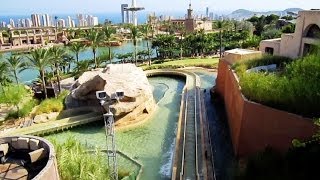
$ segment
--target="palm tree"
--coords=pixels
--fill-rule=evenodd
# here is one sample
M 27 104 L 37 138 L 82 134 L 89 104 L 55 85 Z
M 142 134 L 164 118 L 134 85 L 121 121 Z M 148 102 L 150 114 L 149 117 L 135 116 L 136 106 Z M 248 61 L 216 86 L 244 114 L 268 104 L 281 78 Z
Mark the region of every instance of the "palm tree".
M 40 48 L 42 49 L 37 49 L 33 51 L 31 51 L 31 55 L 28 58 L 30 62 L 30 66 L 33 68 L 38 70 L 42 81 L 42 85 L 44 89 L 45 97 L 46 98 L 47 98 L 47 94 L 45 78 L 45 69 L 50 65 L 51 61 L 51 59 L 49 51 L 46 49 Z
M 151 66 L 151 54 L 149 44 L 149 34 L 151 27 L 149 24 L 145 24 L 147 25 L 142 25 L 141 28 L 142 33 L 144 34 L 144 37 L 147 43 L 147 50 L 148 58 L 149 66 Z
M 131 31 L 131 34 L 133 42 L 134 48 L 134 55 L 135 65 L 137 65 L 137 42 L 138 32 L 138 28 L 136 26 L 132 26 L 130 27 Z
M 100 31 L 93 29 L 92 29 L 88 32 L 87 39 L 90 41 L 90 45 L 92 49 L 94 62 L 95 62 L 95 68 L 97 68 L 97 62 L 96 57 L 97 49 L 101 44 L 103 40 L 103 33 L 100 32 Z
M 54 65 L 57 78 L 58 86 L 59 93 L 61 92 L 60 75 L 60 64 L 62 63 L 64 55 L 66 54 L 66 51 L 63 49 L 59 47 L 53 46 L 55 47 L 50 48 L 49 50 L 51 57 L 51 61 Z
M 69 54 L 65 54 L 63 57 L 64 63 L 63 64 L 67 66 L 68 66 L 67 72 L 69 73 L 71 69 L 71 64 L 75 61 L 74 57 Z
M 112 62 L 112 58 L 111 45 L 110 41 L 112 37 L 112 35 L 116 33 L 116 30 L 110 26 L 108 24 L 103 30 L 104 32 L 105 40 L 107 43 L 109 56 L 108 58 L 110 61 L 110 65 Z
M 2 88 L 2 91 L 5 92 L 4 90 L 4 86 L 9 82 L 10 82 L 10 71 L 8 67 L 8 64 L 9 63 L 5 62 L 0 61 L 0 84 Z
M 8 64 L 7 62 L 7 64 L 9 69 L 13 74 L 17 84 L 18 84 L 18 78 L 17 74 L 22 72 L 23 71 L 27 69 L 27 63 L 23 61 L 23 59 L 21 57 L 12 55 L 8 58 L 7 59 Z
M 79 54 L 85 50 L 85 45 L 84 45 L 80 43 L 72 43 L 69 47 L 70 51 L 72 51 L 76 56 L 76 60 L 78 64 L 79 61 Z
M 222 57 L 222 30 L 225 26 L 225 22 L 223 21 L 216 21 L 215 25 L 214 23 L 215 27 L 215 28 L 219 29 L 219 33 L 220 43 L 220 60 Z

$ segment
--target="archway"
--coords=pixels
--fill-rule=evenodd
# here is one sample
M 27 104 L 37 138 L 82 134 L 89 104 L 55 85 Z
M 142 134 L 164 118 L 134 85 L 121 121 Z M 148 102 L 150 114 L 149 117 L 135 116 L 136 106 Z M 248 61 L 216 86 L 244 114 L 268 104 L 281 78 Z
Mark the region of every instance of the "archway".
M 307 29 L 306 27 L 305 33 L 305 37 L 311 38 L 315 38 L 320 39 L 320 29 L 318 25 L 314 24 L 310 25 Z

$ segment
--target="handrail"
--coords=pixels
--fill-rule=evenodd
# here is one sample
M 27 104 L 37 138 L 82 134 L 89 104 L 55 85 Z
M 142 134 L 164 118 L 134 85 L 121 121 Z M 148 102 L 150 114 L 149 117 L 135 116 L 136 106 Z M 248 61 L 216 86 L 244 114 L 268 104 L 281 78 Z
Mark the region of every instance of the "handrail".
M 182 179 L 182 177 L 184 174 L 184 165 L 185 155 L 185 151 L 186 135 L 186 131 L 187 117 L 187 113 L 188 101 L 189 97 L 188 96 L 189 92 L 190 91 L 186 90 L 186 94 L 185 107 L 184 125 L 183 143 L 182 149 L 182 153 L 181 166 L 180 179 Z
M 195 92 L 194 90 L 195 96 L 195 117 L 194 121 L 195 125 L 195 149 L 196 153 L 195 151 L 196 167 L 196 176 L 198 180 L 199 178 L 198 159 L 198 138 L 197 131 L 198 133 L 197 127 L 198 129 L 197 124 L 197 87 L 195 87 Z M 196 84 L 196 79 L 195 82 Z

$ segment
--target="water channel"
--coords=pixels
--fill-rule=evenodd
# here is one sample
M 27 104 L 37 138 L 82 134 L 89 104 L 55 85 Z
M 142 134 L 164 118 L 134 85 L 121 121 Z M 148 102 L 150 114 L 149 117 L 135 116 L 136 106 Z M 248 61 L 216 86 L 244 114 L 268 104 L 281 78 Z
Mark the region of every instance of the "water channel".
M 183 80 L 166 77 L 152 77 L 148 79 L 150 83 L 154 88 L 154 97 L 158 103 L 158 109 L 146 123 L 138 127 L 117 131 L 116 137 L 117 145 L 117 149 L 139 162 L 143 165 L 143 172 L 141 178 L 142 180 L 157 179 L 170 179 L 171 173 L 171 168 L 177 124 L 180 108 L 181 94 L 185 83 Z M 88 125 L 82 127 L 73 129 L 68 132 L 63 132 L 46 137 L 49 138 L 55 137 L 59 141 L 63 141 L 70 135 L 74 136 L 79 141 L 90 146 L 99 146 L 102 148 L 106 148 L 104 126 Z M 120 167 L 125 165 L 120 163 Z

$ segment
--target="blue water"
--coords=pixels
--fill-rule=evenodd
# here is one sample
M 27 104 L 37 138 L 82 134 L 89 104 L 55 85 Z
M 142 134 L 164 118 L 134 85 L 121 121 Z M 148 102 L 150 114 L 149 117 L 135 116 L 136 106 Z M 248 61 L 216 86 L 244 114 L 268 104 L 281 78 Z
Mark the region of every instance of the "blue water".
M 28 69 L 18 74 L 18 77 L 20 82 L 29 83 L 33 80 L 39 77 L 39 73 L 37 70 L 33 69 Z M 134 47 L 132 42 L 127 42 L 120 46 L 116 47 L 112 47 L 112 51 L 115 55 L 118 54 L 122 54 L 132 52 L 134 51 Z M 85 51 L 80 53 L 79 58 L 80 61 L 83 60 L 93 59 L 93 54 L 91 49 L 89 48 L 88 47 Z M 137 46 L 137 51 L 146 50 L 147 48 L 146 41 L 138 41 Z M 98 49 L 97 54 L 104 53 L 102 52 L 107 51 L 107 48 L 106 47 L 102 47 Z M 111 61 L 115 62 L 119 60 L 118 59 L 115 58 Z M 28 55 L 23 55 L 21 56 L 25 57 Z M 11 53 L 9 53 L 4 56 L 7 56 Z M 153 53 L 153 58 L 155 55 L 155 53 Z M 150 46 L 151 46 L 150 42 L 149 45 Z M 76 58 L 75 56 L 74 54 L 74 58 Z M 70 54 L 72 54 L 71 51 Z M 75 64 L 71 65 L 74 66 L 74 65 Z

